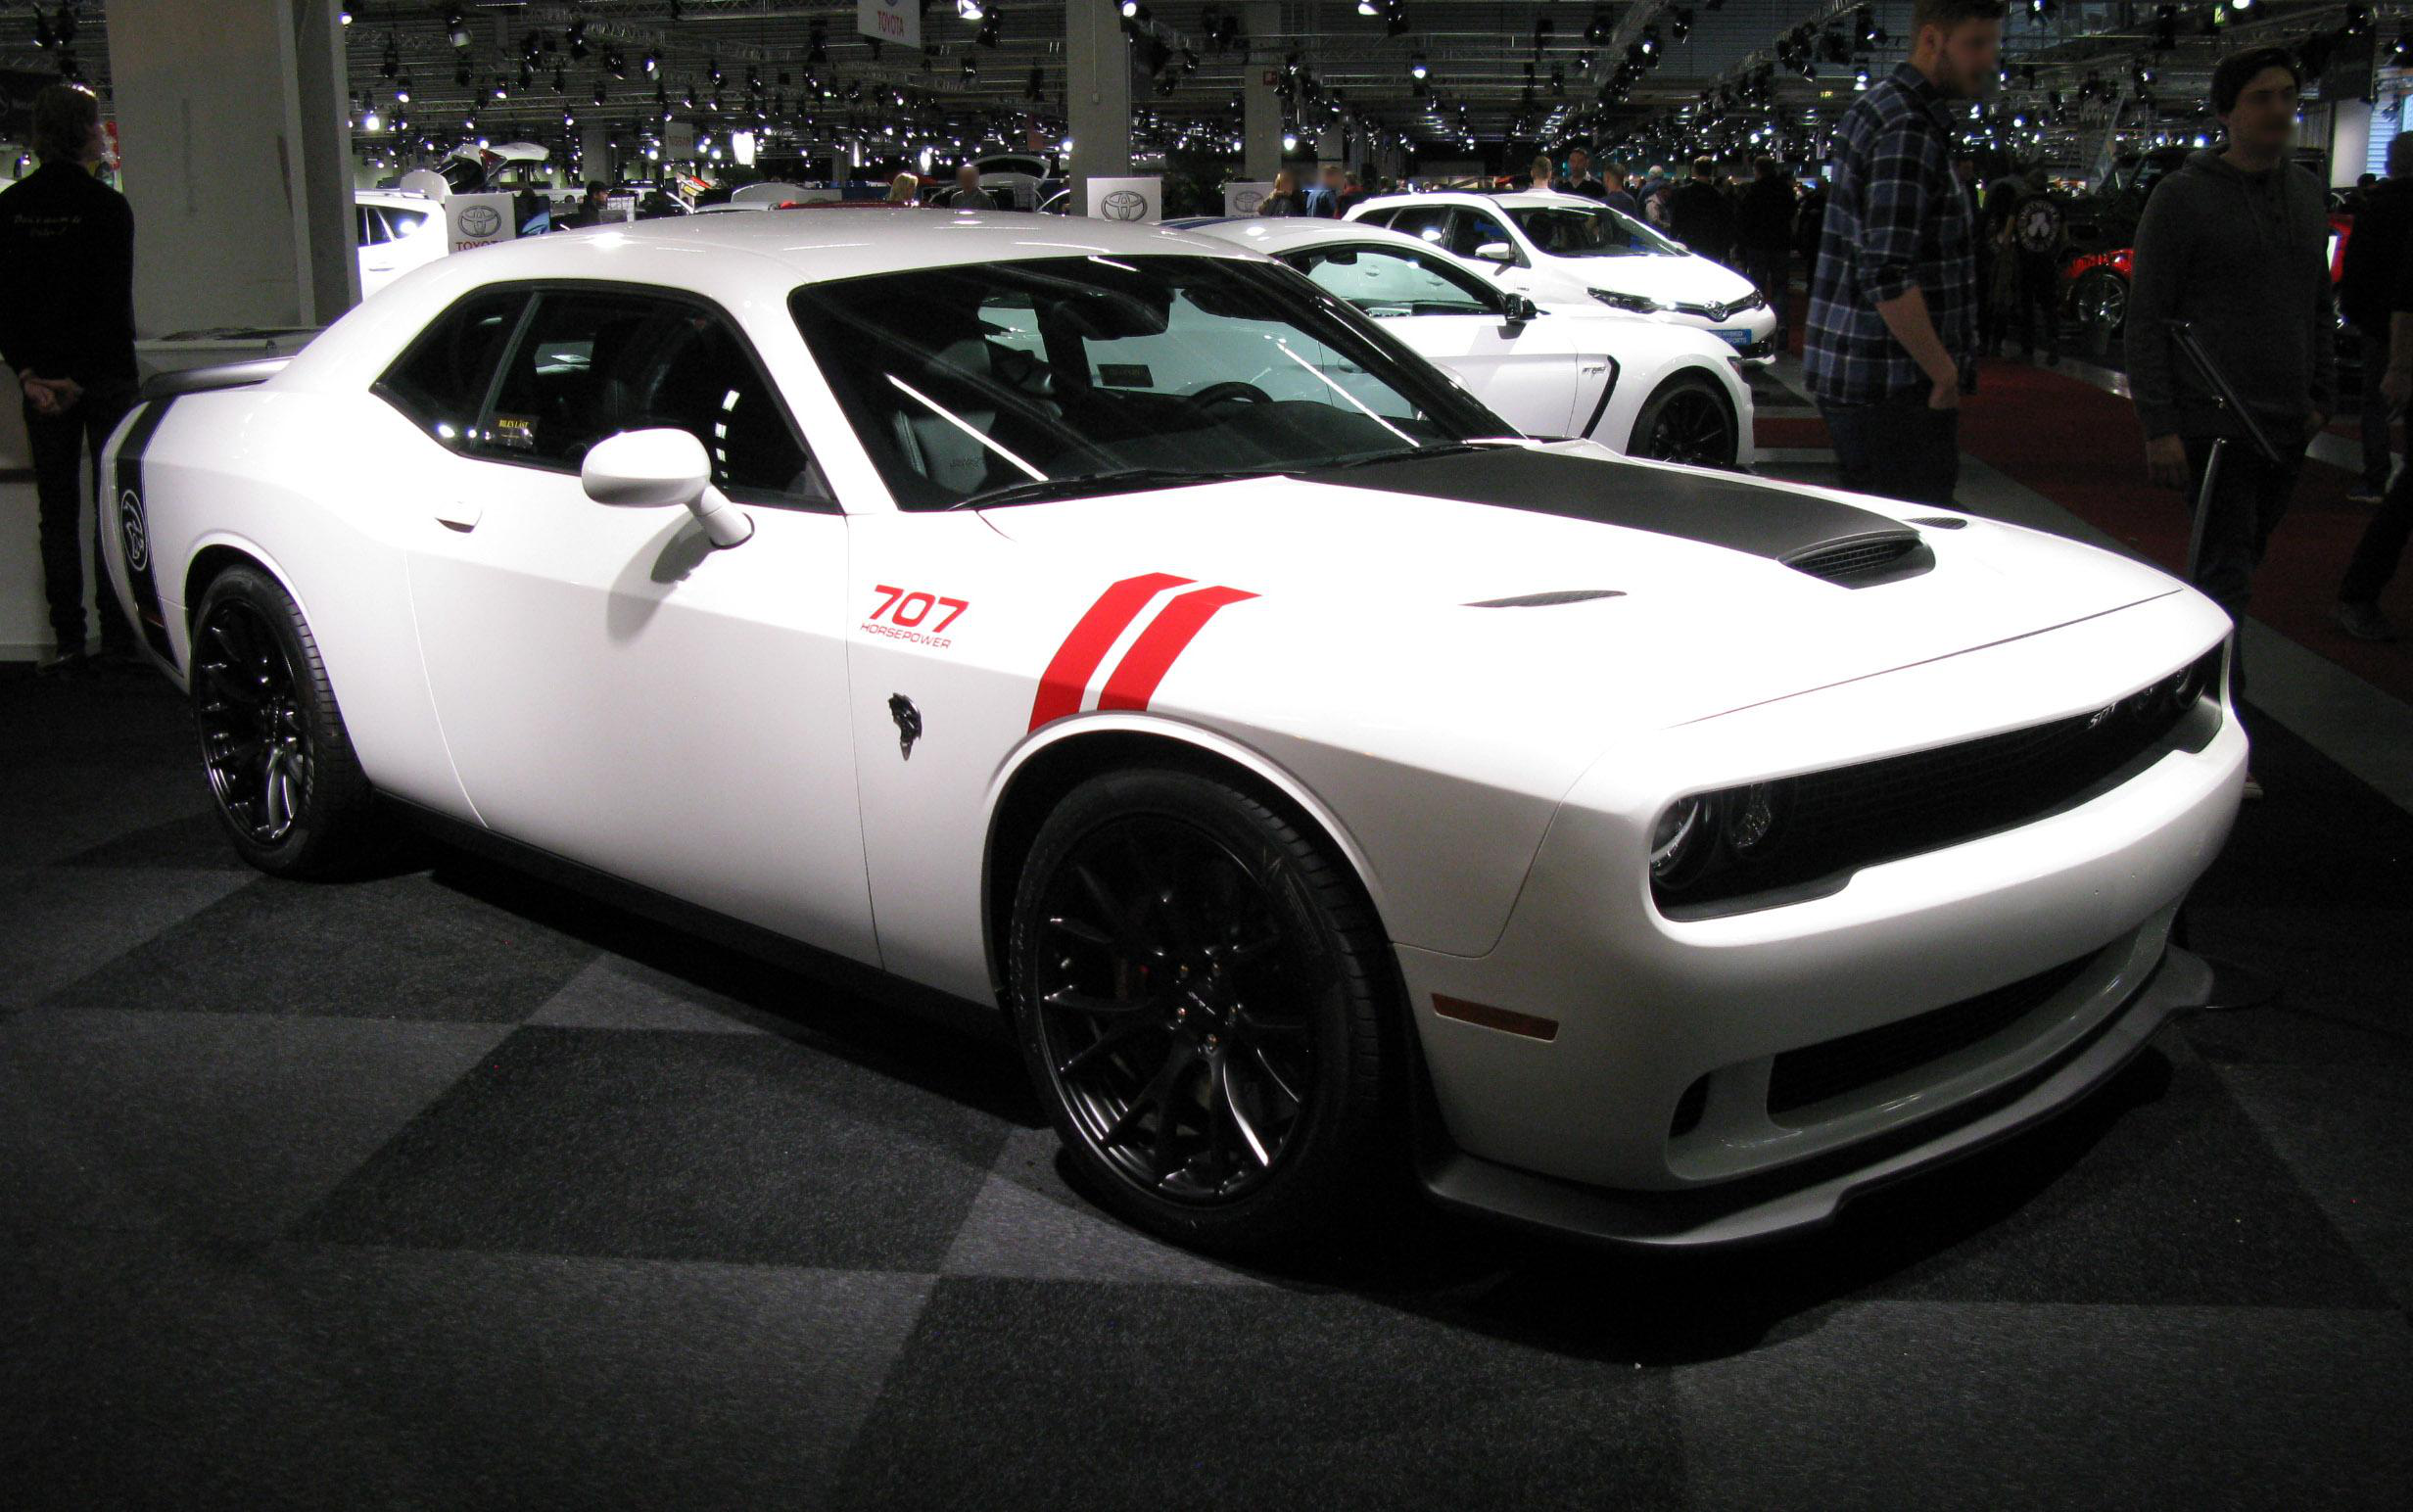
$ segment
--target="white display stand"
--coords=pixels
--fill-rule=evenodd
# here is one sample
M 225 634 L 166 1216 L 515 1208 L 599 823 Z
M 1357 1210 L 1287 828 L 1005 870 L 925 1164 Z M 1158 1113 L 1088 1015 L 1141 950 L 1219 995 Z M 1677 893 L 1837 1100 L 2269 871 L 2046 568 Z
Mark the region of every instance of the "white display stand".
M 451 196 L 444 202 L 449 252 L 457 252 L 512 240 L 517 233 L 513 195 L 508 193 L 483 193 Z
M 1262 202 L 1273 190 L 1273 181 L 1239 181 L 1227 183 L 1224 187 L 1224 214 L 1235 217 L 1253 217 L 1260 214 Z
M 1161 219 L 1161 178 L 1157 176 L 1140 177 L 1098 177 L 1087 180 L 1084 213 L 1090 217 L 1129 223 L 1156 223 Z

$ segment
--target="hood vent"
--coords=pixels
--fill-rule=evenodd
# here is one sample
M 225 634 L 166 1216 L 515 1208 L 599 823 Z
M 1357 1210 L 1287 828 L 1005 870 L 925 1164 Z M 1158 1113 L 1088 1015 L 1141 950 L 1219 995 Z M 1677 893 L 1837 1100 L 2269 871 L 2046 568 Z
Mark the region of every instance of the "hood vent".
M 1781 558 L 1785 565 L 1811 576 L 1848 588 L 1864 588 L 1922 574 L 1934 566 L 1934 556 L 1916 532 L 1906 532 L 1864 535 L 1821 544 Z
M 1472 602 L 1464 606 L 1491 608 L 1547 607 L 1592 600 L 1626 596 L 1624 591 L 1604 590 L 1565 590 L 1538 592 Z

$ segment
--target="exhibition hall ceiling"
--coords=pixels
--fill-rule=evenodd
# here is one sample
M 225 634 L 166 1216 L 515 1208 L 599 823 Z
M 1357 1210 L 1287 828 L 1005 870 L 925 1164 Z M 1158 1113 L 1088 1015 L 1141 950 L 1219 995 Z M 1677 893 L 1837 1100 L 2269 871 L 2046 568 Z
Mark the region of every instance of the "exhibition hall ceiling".
M 1285 126 L 1298 138 L 1343 131 L 1353 145 L 1400 141 L 1443 153 L 1582 138 L 1666 151 L 1816 153 L 1821 124 L 1847 107 L 1859 81 L 1900 62 L 1909 30 L 1909 0 L 1713 0 L 1477 4 L 1439 0 L 1076 0 L 1117 7 L 1132 44 L 1137 145 L 1229 149 L 1245 78 L 1272 74 L 1284 96 Z M 1040 142 L 1062 128 L 1066 71 L 1064 0 L 940 0 L 904 11 L 921 41 L 876 43 L 858 28 L 873 0 L 366 0 L 345 7 L 348 65 L 356 127 L 399 144 L 481 135 L 557 141 L 597 120 L 619 135 L 658 132 L 668 119 L 818 145 L 910 133 L 924 141 Z M 2016 155 L 2066 162 L 2089 155 L 2117 126 L 2145 132 L 2198 122 L 2211 59 L 2247 38 L 2298 43 L 2349 60 L 2368 50 L 2387 68 L 2413 23 L 2407 8 L 2288 0 L 2200 0 L 2184 5 L 2020 0 L 2006 23 L 2006 77 L 1981 125 Z M 21 77 L 71 71 L 106 90 L 108 4 L 44 2 L 0 10 L 0 70 Z

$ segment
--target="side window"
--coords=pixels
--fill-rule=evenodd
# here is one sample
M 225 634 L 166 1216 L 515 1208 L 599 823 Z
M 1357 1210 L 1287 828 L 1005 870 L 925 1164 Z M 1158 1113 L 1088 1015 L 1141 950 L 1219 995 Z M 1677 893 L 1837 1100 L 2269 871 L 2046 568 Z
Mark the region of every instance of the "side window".
M 1452 213 L 1448 206 L 1399 209 L 1389 222 L 1390 228 L 1445 246 Z
M 575 470 L 591 444 L 621 430 L 638 429 L 635 381 L 652 338 L 647 325 L 675 316 L 676 308 L 644 297 L 613 293 L 541 293 L 536 310 L 506 361 L 492 408 L 480 425 L 475 449 L 495 458 Z
M 375 208 L 365 205 L 355 205 L 356 238 L 358 247 L 366 247 L 379 244 L 389 240 L 385 223 Z
M 621 431 L 665 427 L 686 430 L 701 441 L 713 462 L 713 483 L 733 497 L 770 504 L 828 498 L 775 394 L 740 339 L 718 314 L 698 305 L 636 293 L 569 291 L 541 294 L 538 308 L 505 363 L 493 408 L 479 429 L 476 449 L 498 460 L 575 471 L 593 444 Z
M 1296 263 L 1314 283 L 1371 315 L 1486 314 L 1496 308 L 1496 299 L 1436 257 L 1378 247 L 1318 249 L 1300 255 Z
M 391 240 L 403 240 L 415 236 L 425 230 L 431 217 L 428 213 L 387 208 L 382 213 L 390 227 Z
M 1487 212 L 1476 210 L 1461 210 L 1457 230 L 1458 244 L 1449 249 L 1464 257 L 1474 257 L 1481 246 L 1495 243 L 1505 244 L 1514 250 L 1518 244 L 1500 220 Z M 1525 260 L 1520 251 L 1516 260 L 1522 266 Z
M 463 448 L 477 422 L 495 368 L 527 302 L 527 294 L 516 289 L 474 293 L 461 299 L 430 324 L 379 380 L 372 390 L 447 447 Z
M 677 427 L 697 435 L 713 459 L 714 484 L 735 500 L 760 502 L 789 502 L 830 499 L 829 492 L 812 465 L 776 395 L 736 334 L 717 315 L 690 307 L 679 322 L 662 328 L 663 340 L 639 382 L 644 424 Z

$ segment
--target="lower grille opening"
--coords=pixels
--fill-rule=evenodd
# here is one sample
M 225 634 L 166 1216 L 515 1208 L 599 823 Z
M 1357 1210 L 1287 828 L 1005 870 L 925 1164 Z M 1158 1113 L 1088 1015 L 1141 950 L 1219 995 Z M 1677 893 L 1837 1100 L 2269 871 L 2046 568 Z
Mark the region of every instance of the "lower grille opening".
M 2089 955 L 1997 989 L 1905 1019 L 1775 1056 L 1766 1105 L 1772 1118 L 1834 1099 L 1949 1057 L 2002 1031 L 2068 986 L 2095 957 Z
M 1710 1076 L 1704 1074 L 1693 1082 L 1680 1097 L 1671 1121 L 1670 1138 L 1679 1138 L 1698 1127 L 1704 1115 Z

